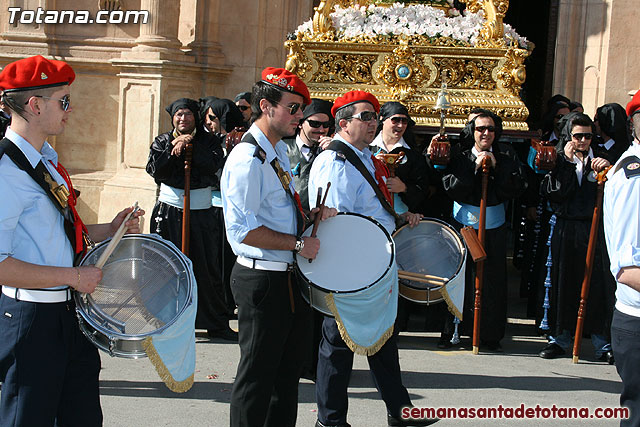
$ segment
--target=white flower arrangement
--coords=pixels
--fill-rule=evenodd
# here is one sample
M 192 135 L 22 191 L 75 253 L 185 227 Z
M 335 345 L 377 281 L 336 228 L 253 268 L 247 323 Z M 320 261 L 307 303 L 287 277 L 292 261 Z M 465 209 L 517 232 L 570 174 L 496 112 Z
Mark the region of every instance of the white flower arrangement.
M 380 36 L 414 36 L 419 35 L 431 38 L 449 38 L 468 45 L 475 46 L 480 31 L 485 21 L 484 13 L 481 9 L 478 13 L 465 12 L 462 16 L 456 9 L 450 9 L 448 15 L 442 10 L 427 5 L 411 4 L 407 6 L 400 3 L 395 3 L 388 7 L 372 5 L 366 7 L 357 5 L 346 8 L 336 6 L 331 16 L 338 40 L 351 39 L 361 36 L 365 36 L 374 38 Z M 521 48 L 526 48 L 528 43 L 527 38 L 520 36 L 509 24 L 504 24 L 505 39 L 508 45 L 515 41 Z M 308 20 L 297 28 L 296 35 L 313 34 L 312 20 Z

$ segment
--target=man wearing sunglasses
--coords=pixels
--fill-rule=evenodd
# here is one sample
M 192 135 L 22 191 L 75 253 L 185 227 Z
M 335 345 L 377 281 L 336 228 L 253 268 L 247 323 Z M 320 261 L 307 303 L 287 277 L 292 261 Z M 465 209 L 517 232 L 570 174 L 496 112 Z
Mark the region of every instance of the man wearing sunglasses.
M 363 91 L 351 91 L 336 99 L 331 113 L 335 116 L 337 133 L 329 147 L 318 156 L 312 167 L 309 184 L 310 199 L 315 197 L 318 187 L 327 188 L 327 183 L 332 182 L 327 197 L 326 205 L 334 207 L 339 211 L 357 213 L 374 218 L 391 234 L 396 227 L 396 215 L 391 214 L 390 198 L 385 181 L 388 177 L 388 172 L 381 161 L 374 158 L 369 147 L 375 136 L 380 105 L 374 95 Z M 316 393 L 318 404 L 318 414 L 317 427 L 347 427 L 348 389 L 354 354 L 342 337 L 336 319 L 325 316 L 323 321 L 316 382 Z M 430 425 L 437 420 L 403 420 L 402 409 L 411 406 L 411 400 L 401 379 L 396 338 L 397 332 L 388 337 L 381 337 L 377 343 L 379 349 L 368 356 L 369 365 L 376 384 L 386 405 L 388 424 L 393 426 L 416 425 Z M 397 298 L 385 304 L 378 305 L 368 300 L 362 301 L 362 310 L 376 310 L 379 319 L 391 319 L 391 324 L 366 325 L 375 330 L 392 330 L 397 308 Z M 411 226 L 418 224 L 422 216 L 405 211 L 400 217 Z M 397 280 L 390 284 L 392 294 L 394 289 L 397 295 Z M 373 186 L 379 187 L 380 193 L 375 190 Z M 357 323 L 357 319 L 351 319 L 351 323 Z
M 541 358 L 552 359 L 570 353 L 576 322 L 585 267 L 585 262 L 597 192 L 597 182 L 596 175 L 610 164 L 604 151 L 591 144 L 596 128 L 591 119 L 582 113 L 572 113 L 561 134 L 567 135 L 563 151 L 558 157 L 555 168 L 544 176 L 540 189 L 541 195 L 550 201 L 556 222 L 551 239 L 552 266 L 551 273 L 550 304 L 548 315 L 550 330 L 548 336 L 549 343 L 538 353 Z M 609 324 L 613 311 L 615 282 L 609 271 L 603 233 L 598 232 L 590 285 L 590 291 L 586 310 L 587 314 L 584 331 L 590 335 L 597 359 L 613 364 L 614 360 L 610 343 Z M 537 304 L 542 307 L 544 294 Z
M 262 79 L 254 85 L 251 99 L 253 108 L 256 113 L 254 121 L 242 140 L 229 154 L 223 171 L 221 183 L 223 205 L 228 240 L 238 257 L 231 276 L 231 287 L 238 309 L 240 360 L 232 391 L 230 412 L 231 426 L 291 426 L 296 424 L 298 384 L 303 365 L 310 349 L 310 308 L 293 282 L 292 267 L 295 252 L 308 259 L 314 259 L 320 247 L 319 239 L 311 237 L 300 237 L 305 224 L 304 215 L 292 182 L 290 165 L 282 138 L 293 136 L 303 116 L 303 106 L 311 103 L 307 87 L 298 76 L 284 69 L 268 67 L 262 73 Z M 322 216 L 335 215 L 335 210 L 325 209 Z
M 610 270 L 617 282 L 615 309 L 611 326 L 612 345 L 616 368 L 622 380 L 623 386 L 619 404 L 630 409 L 630 419 L 621 421 L 621 426 L 640 426 L 640 341 L 637 337 L 640 333 L 640 232 L 639 228 L 640 208 L 640 90 L 627 105 L 626 112 L 630 119 L 633 138 L 631 145 L 608 173 L 604 193 L 603 218 L 607 247 L 610 258 Z
M 498 142 L 502 132 L 502 119 L 489 110 L 483 110 L 467 124 L 469 135 L 473 135 L 473 146 L 465 146 L 459 143 L 451 148 L 451 159 L 442 176 L 442 180 L 445 191 L 454 200 L 452 215 L 453 224 L 457 228 L 472 226 L 477 230 L 479 225 L 479 216 L 482 188 L 482 174 L 481 165 L 484 159 L 488 159 L 490 169 L 487 192 L 487 197 L 485 247 L 487 258 L 484 264 L 484 274 L 480 336 L 482 348 L 492 351 L 502 351 L 500 340 L 504 337 L 507 318 L 507 280 L 506 267 L 507 245 L 506 205 L 511 199 L 519 197 L 527 187 L 526 175 L 512 146 Z M 461 326 L 464 334 L 470 333 L 473 328 L 473 313 L 475 266 L 470 256 L 468 257 L 463 320 Z M 448 330 L 441 338 L 441 343 L 452 337 Z M 451 322 L 445 322 L 445 328 L 450 326 Z
M 244 120 L 244 127 L 248 128 L 250 126 L 250 122 L 252 113 L 251 102 L 251 92 L 242 92 L 237 94 L 234 100 L 235 104 L 241 112 L 243 116 Z
M 58 154 L 46 140 L 50 135 L 59 135 L 64 131 L 72 111 L 69 101 L 70 87 L 76 76 L 72 68 L 64 62 L 36 56 L 9 63 L 0 74 L 0 91 L 3 101 L 11 111 L 12 122 L 0 144 L 0 193 L 4 201 L 0 206 L 0 282 L 3 294 L 0 301 L 0 380 L 2 387 L 0 402 L 0 426 L 102 425 L 98 378 L 100 370 L 100 359 L 96 348 L 83 335 L 78 326 L 71 290 L 92 294 L 102 278 L 102 271 L 94 266 L 73 267 L 86 251 L 85 234 L 97 242 L 112 236 L 132 208 L 123 209 L 109 224 L 84 225 L 76 211 L 77 196 L 67 173 L 58 160 Z M 127 224 L 128 232 L 138 233 L 140 211 Z
M 321 149 L 321 143 L 329 143 L 331 139 L 328 134 L 333 125 L 333 118 L 331 115 L 331 108 L 333 104 L 329 101 L 313 98 L 311 104 L 305 108 L 302 119 L 297 129 L 295 138 L 285 138 L 284 141 L 287 145 L 287 155 L 291 164 L 292 172 L 296 189 L 300 195 L 302 205 L 304 209 L 309 210 L 309 203 L 307 186 L 311 166 L 316 156 Z

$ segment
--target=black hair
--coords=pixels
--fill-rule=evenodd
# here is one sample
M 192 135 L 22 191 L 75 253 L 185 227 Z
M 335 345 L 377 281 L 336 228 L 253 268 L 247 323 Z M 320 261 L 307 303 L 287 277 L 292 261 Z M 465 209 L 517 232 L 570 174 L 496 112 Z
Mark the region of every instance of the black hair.
M 275 86 L 262 81 L 257 81 L 253 87 L 251 97 L 251 104 L 252 110 L 251 123 L 252 123 L 263 115 L 260 106 L 260 101 L 264 99 L 268 100 L 272 105 L 276 105 L 282 98 L 283 92 Z

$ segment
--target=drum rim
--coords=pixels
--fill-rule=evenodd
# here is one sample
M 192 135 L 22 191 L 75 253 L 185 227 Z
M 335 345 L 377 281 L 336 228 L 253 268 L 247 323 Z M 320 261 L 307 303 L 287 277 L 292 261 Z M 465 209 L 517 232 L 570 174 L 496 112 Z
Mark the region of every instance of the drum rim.
M 449 280 L 448 282 L 443 285 L 432 288 L 433 290 L 445 288 L 448 283 L 459 275 L 466 261 L 467 253 L 467 249 L 466 244 L 460 233 L 450 224 L 442 220 L 437 218 L 427 217 L 423 217 L 419 222 L 434 222 L 444 226 L 451 231 L 458 241 L 461 254 L 462 255 L 455 273 Z M 409 226 L 409 224 L 405 224 L 393 233 L 392 237 L 394 237 L 402 230 Z M 404 286 L 414 289 L 422 291 L 426 291 L 428 289 L 421 288 L 417 288 L 408 284 L 404 284 Z
M 140 334 L 124 334 L 112 330 L 108 330 L 98 323 L 85 312 L 84 308 L 87 304 L 83 301 L 83 297 L 86 293 L 74 291 L 74 298 L 76 305 L 76 311 L 82 316 L 83 320 L 91 326 L 96 331 L 104 335 L 111 340 L 115 338 L 123 340 L 138 341 L 143 339 L 148 336 L 159 334 L 175 323 L 189 306 L 192 302 L 193 288 L 193 283 L 191 279 L 191 275 L 187 273 L 187 279 L 189 284 L 185 301 L 187 302 L 173 318 L 158 329 Z M 167 243 L 168 241 L 156 234 L 127 234 L 122 237 L 122 240 L 139 239 L 150 240 L 161 244 L 175 254 L 187 271 L 189 270 L 188 265 L 183 259 L 184 254 L 178 250 L 175 246 Z M 109 238 L 97 244 L 84 255 L 78 265 L 81 267 L 88 257 L 99 248 L 108 244 L 111 238 Z
M 375 285 L 385 278 L 394 265 L 396 260 L 396 254 L 395 243 L 391 235 L 382 224 L 372 217 L 353 212 L 338 212 L 337 215 L 345 215 L 361 217 L 372 222 L 385 233 L 386 236 L 391 245 L 391 258 L 389 263 L 384 271 L 384 273 L 372 283 L 368 285 L 358 289 L 346 291 L 340 291 L 330 290 L 317 285 L 306 278 L 298 266 L 298 261 L 299 253 L 294 258 L 294 263 L 296 271 L 305 278 L 306 282 L 311 286 L 326 293 L 337 294 L 348 294 L 363 291 Z M 314 224 L 310 224 L 303 232 L 312 227 Z M 306 258 L 302 257 L 304 260 L 308 260 Z

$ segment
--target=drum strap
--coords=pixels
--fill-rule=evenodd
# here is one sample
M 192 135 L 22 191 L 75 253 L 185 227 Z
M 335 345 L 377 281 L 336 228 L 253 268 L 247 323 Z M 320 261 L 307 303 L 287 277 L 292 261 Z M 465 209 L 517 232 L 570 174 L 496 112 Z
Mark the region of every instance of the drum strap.
M 396 213 L 394 209 L 390 204 L 388 200 L 382 192 L 372 176 L 364 164 L 353 151 L 342 142 L 334 139 L 326 149 L 341 153 L 362 175 L 372 188 L 383 207 L 386 211 L 394 217 L 397 227 L 404 222 L 400 216 Z
M 74 224 L 73 214 L 70 210 L 68 203 L 61 191 L 64 186 L 57 185 L 56 181 L 52 178 L 42 162 L 39 162 L 35 169 L 31 165 L 27 158 L 17 146 L 7 138 L 0 140 L 0 159 L 5 154 L 22 170 L 28 174 L 44 191 L 64 219 L 64 227 L 65 233 L 71 244 L 74 249 L 76 264 L 84 253 L 86 248 L 84 241 L 78 246 L 76 241 L 77 236 Z M 75 249 L 78 247 L 82 247 L 80 253 Z M 66 192 L 68 198 L 69 193 Z
M 296 208 L 297 234 L 300 237 L 304 229 L 305 224 L 308 220 L 302 208 L 301 201 L 299 195 L 295 190 L 292 192 L 289 185 L 292 179 L 286 171 L 281 166 L 276 158 L 270 163 L 273 169 L 281 183 L 285 192 L 292 200 Z M 250 132 L 248 132 L 243 135 L 242 141 L 256 146 L 256 150 L 261 149 L 258 143 Z

